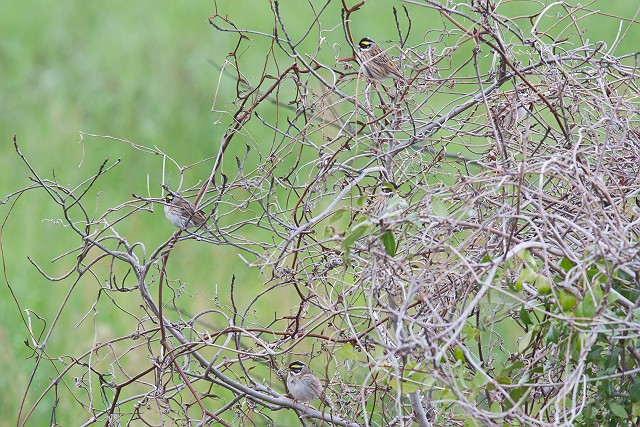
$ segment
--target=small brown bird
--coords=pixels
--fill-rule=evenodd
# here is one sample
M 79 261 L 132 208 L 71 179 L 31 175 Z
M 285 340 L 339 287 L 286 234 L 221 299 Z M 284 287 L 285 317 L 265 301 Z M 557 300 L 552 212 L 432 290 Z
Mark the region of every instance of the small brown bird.
M 361 39 L 358 45 L 356 55 L 357 59 L 361 66 L 362 73 L 368 77 L 376 81 L 381 82 L 389 78 L 403 82 L 404 78 L 400 71 L 389 55 L 378 46 L 375 42 L 366 37 Z
M 507 93 L 505 99 L 491 106 L 491 113 L 490 118 L 494 123 L 503 138 L 507 135 L 507 133 L 512 131 L 518 123 L 527 117 L 531 110 L 532 106 L 532 101 L 530 98 L 530 92 L 528 87 L 524 85 L 518 85 L 514 91 Z
M 323 391 L 323 387 L 318 377 L 301 361 L 294 361 L 289 366 L 289 371 L 286 382 L 289 393 L 295 400 L 303 402 L 309 402 L 313 400 L 321 398 Z
M 376 189 L 374 196 L 370 204 L 367 209 L 370 214 L 374 216 L 380 216 L 384 212 L 387 207 L 388 203 L 393 196 L 397 194 L 397 186 L 393 183 L 385 181 L 380 183 Z
M 202 227 L 206 228 L 206 214 L 201 210 L 196 210 L 194 205 L 189 201 L 176 194 L 168 193 L 165 197 L 164 213 L 167 219 L 171 224 L 178 228 L 183 229 L 198 227 Z

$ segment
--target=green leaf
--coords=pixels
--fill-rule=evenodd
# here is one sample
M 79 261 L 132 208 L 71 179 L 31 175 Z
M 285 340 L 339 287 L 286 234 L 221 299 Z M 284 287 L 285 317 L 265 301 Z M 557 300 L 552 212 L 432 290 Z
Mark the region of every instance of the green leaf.
M 328 218 L 328 222 L 332 223 L 337 221 L 344 216 L 344 215 L 347 211 L 346 209 L 342 208 L 341 208 L 336 211 Z
M 558 330 L 556 326 L 552 324 L 546 336 L 546 338 L 547 344 L 552 343 L 558 343 L 559 337 L 559 335 Z
M 569 311 L 573 309 L 576 305 L 577 299 L 575 295 L 563 289 L 559 289 L 557 293 L 558 301 L 563 311 Z
M 544 295 L 549 293 L 551 288 L 550 283 L 550 282 L 545 276 L 540 274 L 541 275 L 538 275 L 535 281 L 535 286 L 540 295 Z
M 614 277 L 627 282 L 632 282 L 636 279 L 632 276 L 628 273 L 622 270 L 618 269 L 614 274 Z
M 590 419 L 592 416 L 593 408 L 594 407 L 590 405 L 586 405 L 582 413 L 584 419 Z
M 579 303 L 576 307 L 575 313 L 576 317 L 585 318 L 591 318 L 595 315 L 595 310 L 593 304 L 583 300 Z
M 344 359 L 348 359 L 356 361 L 358 361 L 359 357 L 358 353 L 352 344 L 348 343 L 344 345 L 337 351 L 337 355 Z
M 420 218 L 417 212 L 413 211 L 408 212 L 410 213 L 405 213 L 403 220 L 404 221 L 413 225 L 416 227 L 420 227 L 423 226 L 423 222 Z
M 499 377 L 508 376 L 514 371 L 519 370 L 526 367 L 526 366 L 523 361 L 522 361 L 518 359 L 503 368 L 499 371 Z
M 510 377 L 506 376 L 502 376 L 496 379 L 498 384 L 507 385 L 511 385 L 512 383 L 512 381 Z
M 417 361 L 408 360 L 404 366 L 404 367 L 403 371 L 408 374 L 410 375 L 416 372 L 422 365 L 422 363 Z
M 587 290 L 582 301 L 581 301 L 576 310 L 576 315 L 580 317 L 591 318 L 595 315 L 597 307 L 598 307 L 602 300 L 602 291 L 599 284 L 595 283 L 592 287 L 590 292 Z
M 341 246 L 343 249 L 347 249 L 354 245 L 355 242 L 360 238 L 367 232 L 368 232 L 370 227 L 368 223 L 363 222 L 358 224 L 352 229 L 351 233 L 346 236 L 342 242 Z
M 523 290 L 524 289 L 523 285 L 521 281 L 518 281 L 514 283 L 512 283 L 509 277 L 506 277 L 505 279 L 508 288 L 517 291 L 515 292 L 519 292 Z
M 522 269 L 517 279 L 516 280 L 516 285 L 522 285 L 522 283 L 534 283 L 538 276 L 538 275 L 532 268 L 528 267 Z
M 560 261 L 559 266 L 566 272 L 567 272 L 576 265 L 566 257 L 565 257 Z
M 384 246 L 386 252 L 391 256 L 395 256 L 396 252 L 396 244 L 394 236 L 391 230 L 387 230 L 382 234 L 381 239 Z
M 517 257 L 521 259 L 527 263 L 529 265 L 534 265 L 536 264 L 535 259 L 528 250 L 525 249 L 517 253 Z
M 409 206 L 408 202 L 400 196 L 393 196 L 388 202 L 383 212 L 380 216 L 380 218 L 385 218 L 394 216 L 398 216 L 398 214 Z
M 635 402 L 640 402 L 640 383 L 636 383 L 630 388 L 629 392 L 632 402 L 637 403 Z
M 569 349 L 570 349 L 573 360 L 576 361 L 581 356 L 581 352 L 585 338 L 585 334 L 581 333 L 573 334 L 569 345 L 570 345 Z
M 453 402 L 457 401 L 458 397 L 451 389 L 448 388 L 444 388 L 440 393 L 439 401 L 444 402 Z
M 469 388 L 474 389 L 483 389 L 484 391 L 485 386 L 488 382 L 487 378 L 483 375 L 482 374 L 476 373 L 469 384 Z
M 467 208 L 460 211 L 459 210 L 458 216 L 455 218 L 458 220 L 465 220 L 471 217 L 476 215 L 476 209 L 472 208 Z
M 601 354 L 604 349 L 602 346 L 595 345 L 591 347 L 591 349 L 587 355 L 586 360 L 588 362 L 594 363 L 595 362 L 601 357 Z
M 448 215 L 448 209 L 446 205 L 442 200 L 435 198 L 432 200 L 431 207 L 432 211 L 435 216 L 442 217 L 447 217 Z
M 518 344 L 518 349 L 520 353 L 524 353 L 524 352 L 530 344 L 534 330 L 531 330 L 523 336 L 520 340 Z
M 585 310 L 584 305 L 582 301 L 577 304 L 575 311 L 575 316 L 581 318 L 592 318 L 593 316 L 593 310 L 590 315 L 589 313 L 588 315 L 588 306 L 586 313 Z
M 603 297 L 602 288 L 599 283 L 596 283 L 592 288 L 593 299 L 594 298 L 595 298 L 595 302 L 597 306 L 601 304 Z
M 587 278 L 591 281 L 594 277 L 600 273 L 600 270 L 597 268 L 588 268 L 586 272 L 586 274 Z
M 627 419 L 628 417 L 627 411 L 625 410 L 623 406 L 615 402 L 610 402 L 609 404 L 609 408 L 614 415 L 619 418 L 623 419 Z
M 454 350 L 454 357 L 456 360 L 464 362 L 465 361 L 465 357 L 463 352 L 461 348 L 460 347 L 456 347 Z
M 516 403 L 522 398 L 528 389 L 528 387 L 522 386 L 515 388 L 508 392 L 512 400 Z M 508 409 L 513 407 L 510 400 L 506 399 L 504 403 L 505 403 L 505 409 Z
M 533 325 L 533 323 L 529 314 L 524 305 L 523 305 L 520 310 L 519 314 L 521 322 L 525 325 Z

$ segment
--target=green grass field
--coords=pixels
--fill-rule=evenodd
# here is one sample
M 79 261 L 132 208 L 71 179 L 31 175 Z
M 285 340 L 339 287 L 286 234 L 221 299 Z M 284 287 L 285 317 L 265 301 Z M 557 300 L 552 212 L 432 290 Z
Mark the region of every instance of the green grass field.
M 210 111 L 231 108 L 236 83 L 228 75 L 220 79 L 220 69 L 237 36 L 216 32 L 206 20 L 213 12 L 212 2 L 97 1 L 49 3 L 42 0 L 4 3 L 0 21 L 0 197 L 29 186 L 31 173 L 13 150 L 14 132 L 21 150 L 41 175 L 73 187 L 92 174 L 107 157 L 110 163 L 122 159 L 116 169 L 96 185 L 98 195 L 92 208 L 98 209 L 131 199 L 131 193 L 147 195 L 148 182 L 154 197 L 159 197 L 162 178 L 162 157 L 143 153 L 120 141 L 80 134 L 109 135 L 148 147 L 157 147 L 183 166 L 214 157 L 230 117 Z M 47 282 L 28 261 L 29 256 L 52 276 L 61 275 L 73 265 L 74 256 L 52 263 L 53 258 L 80 243 L 62 228 L 57 207 L 39 191 L 24 193 L 17 202 L 0 205 L 2 221 L 2 256 L 5 272 L 0 292 L 0 370 L 0 425 L 15 425 L 26 388 L 31 387 L 24 407 L 28 410 L 56 373 L 45 361 L 34 377 L 34 357 L 24 342 L 29 340 L 25 317 L 29 309 L 46 319 L 46 324 L 31 316 L 33 331 L 47 330 L 63 303 L 68 306 L 58 323 L 57 330 L 69 332 L 53 336 L 50 347 L 57 354 L 75 354 L 78 341 L 92 342 L 132 333 L 130 319 L 122 318 L 104 296 L 93 309 L 100 283 L 82 280 L 65 303 L 72 282 Z M 189 242 L 173 253 L 171 269 L 184 272 L 187 294 L 211 297 L 217 289 L 224 304 L 228 303 L 228 287 L 233 274 L 242 286 L 242 296 L 248 300 L 263 287 L 259 272 L 246 269 L 234 250 Z M 133 216 L 121 229 L 134 241 L 142 241 L 151 249 L 167 239 L 174 230 L 166 221 L 158 208 L 154 213 Z M 384 0 L 371 1 L 352 29 L 358 34 L 380 34 L 380 38 L 393 38 L 396 30 Z M 259 22 L 256 27 L 268 32 L 272 25 L 268 4 L 255 0 L 233 1 L 238 10 L 254 9 L 249 17 L 236 13 L 239 23 Z M 27 425 L 46 425 L 50 420 L 55 396 L 49 392 Z M 629 2 L 597 2 L 591 7 L 610 8 L 610 13 L 632 17 L 636 7 Z M 209 160 L 187 171 L 185 186 L 191 186 L 206 178 L 213 162 Z M 588 36 L 593 40 L 614 38 L 618 25 L 611 19 Z M 59 409 L 57 423 L 69 427 L 88 416 Z M 116 295 L 117 303 L 139 314 L 139 297 L 126 294 Z M 438 26 L 438 19 L 415 19 L 414 36 Z M 165 178 L 170 186 L 178 185 L 178 171 L 169 166 Z M 208 301 L 193 297 L 194 311 L 202 309 Z M 198 266 L 210 263 L 215 258 L 217 268 L 199 272 Z M 278 303 L 283 304 L 296 295 L 283 295 Z M 342 34 L 340 28 L 331 33 L 338 41 Z M 626 45 L 621 50 L 632 51 L 638 47 Z M 625 43 L 638 40 L 627 35 Z
M 157 197 L 162 176 L 162 158 L 135 151 L 126 144 L 104 138 L 80 137 L 80 132 L 118 137 L 149 147 L 156 146 L 184 165 L 214 155 L 224 127 L 213 124 L 219 118 L 210 112 L 216 92 L 223 102 L 229 102 L 233 87 L 217 87 L 219 72 L 215 65 L 223 62 L 231 40 L 218 37 L 206 20 L 212 11 L 210 2 L 170 3 L 114 1 L 48 3 L 41 0 L 24 3 L 6 3 L 0 18 L 0 93 L 0 153 L 2 196 L 29 185 L 29 172 L 14 151 L 12 138 L 15 131 L 21 149 L 44 178 L 55 174 L 59 182 L 73 187 L 92 173 L 103 160 L 123 159 L 115 171 L 98 184 L 105 204 L 128 200 L 132 193 L 147 195 L 147 176 Z M 80 243 L 60 228 L 60 213 L 51 200 L 33 192 L 20 197 L 2 231 L 2 241 L 7 280 L 20 305 L 16 304 L 6 283 L 0 289 L 0 372 L 0 425 L 15 425 L 20 403 L 33 373 L 35 358 L 23 342 L 29 337 L 21 316 L 30 309 L 47 318 L 47 328 L 69 290 L 69 282 L 52 283 L 39 276 L 27 259 L 28 255 L 54 276 L 69 268 L 73 258 L 51 264 L 51 258 Z M 60 354 L 74 354 L 80 339 L 86 349 L 93 340 L 130 333 L 130 325 L 101 300 L 96 310 L 98 327 L 94 328 L 91 318 L 78 326 L 76 316 L 62 316 L 56 330 L 69 332 L 53 336 L 52 347 Z M 139 239 L 152 248 L 170 236 L 173 230 L 159 211 L 139 217 L 125 225 L 133 239 Z M 98 285 L 83 281 L 73 293 L 66 309 L 74 313 L 87 312 L 96 298 Z M 233 253 L 224 253 L 230 262 L 222 263 L 215 276 L 204 278 L 195 273 L 191 277 L 207 286 L 225 288 L 237 262 Z M 29 408 L 54 373 L 45 362 L 33 380 L 25 408 Z M 50 392 L 27 425 L 49 425 L 54 401 Z M 185 257 L 201 260 L 211 257 L 211 249 L 200 244 L 184 246 Z M 60 425 L 74 425 L 87 414 L 72 414 L 61 407 L 57 420 Z M 177 257 L 172 261 L 183 264 L 186 270 L 196 265 Z M 1 205 L 0 211 L 4 220 L 12 205 Z M 44 325 L 32 317 L 34 331 L 42 330 Z M 119 301 L 125 305 L 134 297 L 130 293 Z M 188 178 L 195 180 L 203 177 L 194 175 Z M 94 338 L 95 330 L 103 336 Z

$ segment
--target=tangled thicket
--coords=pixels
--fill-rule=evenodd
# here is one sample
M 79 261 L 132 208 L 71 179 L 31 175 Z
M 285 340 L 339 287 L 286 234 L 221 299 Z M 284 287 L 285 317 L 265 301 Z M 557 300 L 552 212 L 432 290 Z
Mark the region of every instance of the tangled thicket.
M 350 28 L 367 6 L 341 0 L 308 7 L 305 30 L 293 29 L 284 4 L 271 3 L 273 28 L 267 32 L 234 24 L 234 17 L 219 9 L 209 20 L 213 31 L 238 38 L 235 51 L 227 55 L 221 72 L 237 81 L 237 99 L 222 112 L 232 119 L 207 177 L 184 176 L 185 182 L 204 182 L 181 193 L 209 213 L 208 230 L 182 231 L 142 257 L 137 246 L 117 231 L 119 220 L 160 204 L 162 199 L 137 197 L 94 218 L 81 209 L 94 181 L 110 171 L 108 165 L 76 190 L 50 179 L 36 178 L 34 188 L 43 188 L 61 208 L 65 220 L 80 239 L 77 264 L 66 280 L 130 269 L 137 280 L 136 293 L 148 312 L 130 329 L 134 335 L 98 345 L 59 362 L 59 375 L 42 394 L 51 393 L 75 371 L 75 399 L 88 413 L 84 423 L 124 424 L 139 418 L 188 425 L 215 421 L 227 425 L 282 424 L 294 410 L 304 426 L 310 422 L 340 425 L 525 425 L 529 426 L 626 425 L 640 416 L 639 287 L 640 262 L 638 258 L 640 137 L 637 54 L 618 52 L 620 43 L 639 23 L 621 18 L 620 33 L 609 43 L 583 38 L 583 21 L 613 17 L 560 1 L 546 6 L 534 1 L 526 15 L 505 14 L 511 2 L 409 0 L 393 12 L 398 31 L 395 41 L 375 40 L 396 59 L 407 81 L 368 82 L 348 52 L 360 39 Z M 246 307 L 221 304 L 196 314 L 184 314 L 173 287 L 181 275 L 165 267 L 175 245 L 186 240 L 230 246 L 265 277 L 262 289 Z M 333 407 L 295 402 L 283 394 L 287 365 L 294 358 L 305 360 L 322 378 Z M 262 299 L 275 292 L 298 295 L 296 306 L 275 308 L 276 318 L 255 314 Z M 145 366 L 128 367 L 128 351 L 91 357 L 116 343 L 149 352 Z M 504 116 L 521 106 L 515 87 L 524 90 L 529 115 L 508 124 Z M 213 319 L 226 325 L 214 331 L 207 322 Z M 417 22 L 439 23 L 426 32 Z M 42 358 L 47 346 L 33 344 Z

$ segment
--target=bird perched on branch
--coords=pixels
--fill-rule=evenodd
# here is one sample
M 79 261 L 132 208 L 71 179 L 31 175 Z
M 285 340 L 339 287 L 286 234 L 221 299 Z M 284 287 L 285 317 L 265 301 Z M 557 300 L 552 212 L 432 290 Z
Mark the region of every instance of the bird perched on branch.
M 396 185 L 392 183 L 384 181 L 384 182 L 379 183 L 374 193 L 374 196 L 370 204 L 367 209 L 368 212 L 373 215 L 376 216 L 380 215 L 386 208 L 390 199 L 397 193 L 396 189 Z
M 171 224 L 178 228 L 183 229 L 202 227 L 206 228 L 206 214 L 201 210 L 196 210 L 195 206 L 189 201 L 176 194 L 169 192 L 165 197 L 164 213 L 167 219 Z
M 392 182 L 384 181 L 379 183 L 375 193 L 375 196 L 367 208 L 367 212 L 371 215 L 379 219 L 383 219 L 397 216 L 405 209 L 409 206 L 407 201 L 398 193 L 398 185 Z
M 295 400 L 306 403 L 316 399 L 321 399 L 325 405 L 332 406 L 323 392 L 323 387 L 318 377 L 301 361 L 294 361 L 289 366 L 289 371 L 286 382 L 289 393 Z
M 404 78 L 402 74 L 387 52 L 382 50 L 375 42 L 370 39 L 365 37 L 359 41 L 356 51 L 356 56 L 361 68 L 362 73 L 368 77 L 376 81 L 381 82 L 388 78 L 392 78 L 397 81 L 404 82 Z
M 527 117 L 531 110 L 532 104 L 529 87 L 523 84 L 516 86 L 515 90 L 506 94 L 506 98 L 490 106 L 490 118 L 496 126 L 503 138 L 508 132 L 512 132 L 518 123 Z

